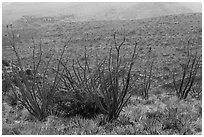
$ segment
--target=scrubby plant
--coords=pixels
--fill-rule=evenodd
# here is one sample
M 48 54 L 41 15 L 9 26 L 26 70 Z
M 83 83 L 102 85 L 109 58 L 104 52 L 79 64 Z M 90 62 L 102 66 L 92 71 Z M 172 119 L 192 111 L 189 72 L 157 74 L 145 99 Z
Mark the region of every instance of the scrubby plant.
M 87 102 L 93 102 L 100 111 L 106 116 L 106 120 L 110 122 L 117 119 L 122 109 L 126 104 L 131 96 L 128 92 L 130 89 L 130 82 L 131 72 L 134 62 L 136 55 L 136 49 L 137 43 L 135 43 L 133 52 L 129 62 L 125 62 L 125 64 L 122 64 L 121 49 L 126 39 L 124 36 L 123 41 L 119 44 L 116 41 L 116 34 L 113 35 L 114 43 L 114 48 L 111 46 L 109 51 L 109 55 L 100 61 L 95 61 L 97 62 L 92 68 L 88 59 L 87 50 L 85 46 L 84 58 L 84 62 L 80 62 L 79 59 L 73 61 L 71 68 L 72 68 L 72 72 L 66 65 L 66 63 L 61 63 L 65 69 L 65 73 L 61 74 L 65 86 L 69 91 L 71 90 L 75 95 L 75 100 L 79 100 L 84 103 Z M 113 53 L 115 48 L 115 55 Z
M 151 59 L 151 47 L 150 47 L 148 52 L 146 65 L 145 66 L 144 72 L 144 76 L 142 85 L 141 94 L 144 99 L 148 99 L 149 97 L 149 92 L 152 80 L 152 72 L 154 63 L 154 59 L 155 58 Z
M 200 68 L 201 55 L 199 56 L 197 52 L 195 54 L 191 53 L 190 44 L 189 40 L 186 51 L 187 49 L 187 55 L 184 61 L 181 63 L 180 64 L 181 69 L 180 72 L 177 73 L 180 74 L 178 79 L 175 78 L 175 73 L 176 72 L 172 71 L 171 72 L 173 78 L 173 82 L 177 97 L 181 100 L 184 99 L 186 99 L 189 93 L 193 90 L 195 91 L 193 92 L 198 92 L 194 90 L 196 89 L 194 88 L 193 88 L 196 83 L 196 78 L 198 74 L 198 71 Z M 200 92 L 200 90 L 197 91 Z
M 36 47 L 35 43 L 33 43 L 34 45 L 32 62 L 33 60 L 33 73 L 32 75 L 28 77 L 26 70 L 25 72 L 24 70 L 21 58 L 17 50 L 14 32 L 13 33 L 12 25 L 8 26 L 7 27 L 8 33 L 8 37 L 10 44 L 12 47 L 15 55 L 17 59 L 17 64 L 16 66 L 12 65 L 13 77 L 14 77 L 16 86 L 13 86 L 13 88 L 18 88 L 20 93 L 20 95 L 18 95 L 15 91 L 17 90 L 13 90 L 17 98 L 21 103 L 30 113 L 32 115 L 37 119 L 41 121 L 45 119 L 48 115 L 50 115 L 53 105 L 53 99 L 56 92 L 57 91 L 60 80 L 61 79 L 58 74 L 55 75 L 53 81 L 50 81 L 46 76 L 49 70 L 49 65 L 52 59 L 52 57 L 50 57 L 45 66 L 43 70 L 42 76 L 40 80 L 37 76 L 39 73 L 39 68 L 41 67 L 43 68 L 42 50 L 41 43 L 39 45 L 40 53 L 39 57 L 36 57 Z M 63 56 L 65 49 L 65 45 L 64 48 L 62 52 L 59 60 L 61 60 Z M 5 71 L 7 77 L 6 77 L 8 81 L 12 82 L 12 81 L 9 76 L 8 78 L 8 73 Z M 58 64 L 57 67 L 57 71 L 60 71 L 60 64 Z M 37 60 L 35 59 L 38 58 Z

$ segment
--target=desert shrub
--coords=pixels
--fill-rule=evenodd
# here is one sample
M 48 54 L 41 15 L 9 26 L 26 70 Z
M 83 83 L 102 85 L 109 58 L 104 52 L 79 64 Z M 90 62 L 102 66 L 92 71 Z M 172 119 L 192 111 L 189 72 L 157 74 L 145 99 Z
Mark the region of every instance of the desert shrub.
M 14 33 L 12 29 L 12 24 L 11 27 L 7 26 L 8 34 L 8 38 L 11 45 L 13 49 L 15 55 L 17 59 L 17 64 L 16 66 L 12 65 L 12 71 L 16 86 L 13 86 L 13 88 L 18 88 L 20 93 L 20 97 L 15 91 L 17 90 L 13 90 L 15 95 L 20 102 L 30 113 L 32 115 L 37 119 L 41 121 L 45 119 L 50 113 L 53 106 L 53 98 L 58 88 L 59 82 L 60 82 L 60 78 L 57 73 L 54 77 L 53 81 L 49 80 L 46 76 L 49 70 L 49 65 L 52 59 L 52 57 L 51 56 L 47 62 L 46 62 L 45 66 L 43 66 L 42 51 L 41 42 L 39 45 L 40 52 L 39 50 L 40 55 L 36 57 L 37 53 L 36 52 L 36 44 L 34 43 L 32 63 L 33 73 L 29 73 L 30 71 L 29 72 L 24 70 L 20 56 L 17 50 L 15 38 Z M 43 71 L 42 76 L 39 81 L 38 75 L 40 67 L 44 68 Z M 7 75 L 10 75 L 5 71 L 6 75 L 5 75 L 7 80 L 11 83 L 13 83 L 12 82 L 11 78 Z M 64 48 L 59 60 L 61 60 L 65 49 L 65 46 Z M 57 71 L 60 71 L 60 66 L 58 63 L 57 67 Z
M 111 47 L 109 51 L 109 55 L 103 59 L 96 61 L 97 63 L 91 66 L 90 61 L 89 63 L 86 47 L 85 48 L 84 57 L 84 61 L 81 63 L 79 59 L 73 61 L 71 68 L 73 68 L 71 72 L 67 65 L 66 67 L 67 62 L 61 63 L 65 69 L 65 73 L 61 74 L 64 84 L 68 91 L 70 91 L 76 95 L 75 99 L 85 106 L 89 103 L 91 104 L 95 104 L 97 108 L 99 108 L 100 112 L 106 115 L 107 121 L 111 121 L 117 119 L 122 109 L 125 105 L 131 96 L 128 92 L 130 89 L 130 83 L 131 71 L 134 64 L 137 43 L 135 43 L 134 50 L 131 57 L 129 62 L 125 62 L 125 64 L 122 64 L 121 49 L 125 41 L 125 36 L 123 40 L 119 45 L 116 41 L 116 34 L 114 34 L 114 49 Z M 77 99 L 76 96 L 77 96 L 82 99 Z M 113 52 L 115 48 L 115 55 Z
M 142 83 L 140 84 L 137 83 L 139 82 L 135 79 L 138 79 L 138 74 L 133 75 L 134 77 L 135 78 L 131 81 L 136 81 L 134 82 L 133 82 L 136 88 L 136 89 L 140 89 L 139 90 L 135 90 L 135 92 L 139 92 L 139 95 L 143 98 L 147 100 L 149 97 L 149 92 L 152 80 L 153 75 L 152 73 L 154 62 L 155 59 L 154 59 L 151 54 L 152 50 L 151 52 L 151 47 L 150 47 L 147 53 L 146 58 L 144 69 L 144 71 L 141 71 L 140 75 L 142 75 L 141 79 Z
M 186 57 L 185 58 L 180 65 L 181 70 L 177 69 L 177 70 L 175 69 L 171 71 L 171 72 L 173 79 L 174 88 L 176 92 L 177 97 L 182 100 L 182 99 L 186 99 L 189 94 L 192 90 L 194 90 L 193 92 L 201 93 L 202 90 L 194 88 L 195 84 L 196 84 L 196 80 L 198 76 L 198 71 L 200 68 L 201 59 L 201 55 L 199 56 L 197 52 L 193 54 L 191 50 L 190 49 L 190 45 L 188 40 L 187 51 L 184 53 L 186 53 Z M 177 71 L 177 74 L 179 74 L 176 79 L 175 75 L 175 71 Z

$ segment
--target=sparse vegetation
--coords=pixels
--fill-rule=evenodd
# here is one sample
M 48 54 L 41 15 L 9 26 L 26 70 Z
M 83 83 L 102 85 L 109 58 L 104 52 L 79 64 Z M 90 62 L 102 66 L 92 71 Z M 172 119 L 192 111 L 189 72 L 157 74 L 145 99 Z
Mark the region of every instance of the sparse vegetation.
M 199 46 L 201 44 L 200 35 L 200 24 L 193 24 L 193 32 L 182 37 L 183 40 L 174 39 L 170 37 L 161 37 L 165 31 L 170 36 L 183 34 L 186 30 L 182 28 L 180 33 L 178 29 L 186 26 L 180 24 L 192 25 L 188 16 L 183 15 L 179 17 L 170 16 L 140 21 L 144 29 L 133 30 L 131 27 L 126 32 L 119 30 L 113 34 L 113 37 L 109 37 L 111 32 L 107 32 L 108 28 L 100 26 L 100 22 L 90 25 L 91 22 L 86 22 L 83 27 L 83 22 L 78 24 L 71 24 L 81 26 L 84 30 L 93 31 L 93 39 L 87 34 L 76 34 L 68 40 L 69 34 L 65 33 L 67 26 L 63 25 L 60 28 L 57 23 L 50 27 L 57 30 L 50 33 L 46 38 L 51 38 L 56 37 L 62 41 L 56 40 L 53 48 L 49 39 L 43 40 L 44 39 L 37 40 L 31 39 L 28 47 L 29 51 L 24 53 L 24 46 L 17 37 L 17 32 L 11 24 L 7 26 L 7 35 L 14 57 L 8 61 L 2 59 L 2 91 L 3 102 L 2 105 L 2 134 L 15 135 L 22 135 L 26 134 L 37 135 L 92 135 L 112 135 L 116 134 L 127 135 L 198 135 L 202 134 L 202 106 L 201 95 L 202 97 L 201 56 Z M 179 22 L 173 25 L 165 22 L 165 21 L 173 18 Z M 186 40 L 186 36 L 192 38 L 191 46 Z M 156 54 L 158 58 L 155 58 L 150 54 Z M 175 64 L 180 60 L 183 64 Z M 143 87 L 139 96 L 140 90 L 138 87 Z M 187 53 L 183 46 L 187 46 Z M 138 34 L 137 38 L 131 37 Z M 159 28 L 159 22 L 163 24 Z M 148 27 L 148 34 L 145 33 Z M 81 41 L 84 47 L 80 46 Z M 69 31 L 74 31 L 71 27 Z M 157 30 L 151 26 L 157 27 Z M 129 33 L 130 30 L 135 33 Z M 154 39 L 153 36 L 159 36 Z M 176 45 L 181 43 L 180 47 Z M 118 22 L 118 26 L 122 25 Z M 168 54 L 164 52 L 167 50 Z
M 39 82 L 37 75 L 39 72 L 39 68 L 41 64 L 42 66 L 42 54 L 41 43 L 39 44 L 40 52 L 40 57 L 39 55 L 37 62 L 35 59 L 36 53 L 35 44 L 34 42 L 33 55 L 33 62 L 32 67 L 34 72 L 30 74 L 31 78 L 29 78 L 27 74 L 26 76 L 26 72 L 23 68 L 22 62 L 19 54 L 16 48 L 14 33 L 12 29 L 12 25 L 9 26 L 11 27 L 7 26 L 9 38 L 10 43 L 17 58 L 17 66 L 19 66 L 19 68 L 12 66 L 12 70 L 14 79 L 15 79 L 16 85 L 11 85 L 14 92 L 15 99 L 21 103 L 30 113 L 32 115 L 37 119 L 41 121 L 42 121 L 48 116 L 51 114 L 51 110 L 53 106 L 53 100 L 56 92 L 58 88 L 59 83 L 61 79 L 58 74 L 56 74 L 53 81 L 48 80 L 46 76 L 49 70 L 49 64 L 52 58 L 51 59 L 50 57 L 45 66 L 44 71 L 42 75 L 42 77 Z M 6 78 L 6 82 L 11 83 L 12 83 L 12 81 L 9 76 L 9 75 L 4 67 L 4 71 Z M 59 64 L 57 66 L 57 72 L 59 72 L 60 71 Z M 61 60 L 63 56 L 64 50 L 63 51 L 59 60 Z M 20 95 L 18 95 L 16 87 L 17 88 L 18 88 Z
M 196 77 L 198 73 L 199 68 L 200 66 L 201 56 L 197 55 L 197 51 L 195 54 L 192 54 L 192 52 L 190 48 L 189 42 L 188 40 L 187 51 L 187 57 L 185 57 L 184 61 L 182 61 L 181 65 L 180 63 L 181 69 L 180 73 L 178 70 L 177 72 L 181 78 L 177 79 L 175 77 L 175 72 L 171 72 L 172 74 L 174 87 L 176 92 L 177 97 L 182 100 L 182 99 L 186 99 L 188 95 L 191 91 L 200 93 L 201 92 L 199 88 L 199 87 L 198 88 L 196 92 L 196 89 L 192 87 L 196 87 L 195 86 L 200 86 L 195 84 Z
M 140 86 L 142 87 L 141 90 L 141 94 L 142 98 L 147 99 L 149 98 L 149 92 L 152 80 L 152 71 L 154 63 L 154 59 L 155 60 L 151 55 L 151 46 L 148 51 L 147 59 L 147 63 L 146 61 L 144 71 L 142 74 L 144 75 L 142 82 L 143 81 L 142 85 Z

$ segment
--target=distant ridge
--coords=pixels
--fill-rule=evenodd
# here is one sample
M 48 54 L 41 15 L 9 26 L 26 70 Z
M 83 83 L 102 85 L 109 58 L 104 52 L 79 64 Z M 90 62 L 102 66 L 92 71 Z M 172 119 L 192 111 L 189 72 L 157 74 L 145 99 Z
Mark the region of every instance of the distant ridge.
M 122 11 L 118 14 L 121 16 L 125 19 L 133 19 L 131 18 L 137 19 L 148 18 L 161 16 L 177 14 L 187 13 L 191 13 L 193 12 L 192 10 L 177 3 L 159 3 L 161 2 L 153 3 L 143 3 L 143 2 L 136 5 L 134 5 L 128 8 L 123 11 Z
M 189 3 L 167 2 L 149 2 L 127 3 L 118 2 L 112 3 L 98 3 L 100 2 L 90 3 L 61 3 L 53 2 L 47 3 L 43 2 L 37 3 L 30 3 L 20 2 L 16 3 L 12 3 L 3 3 L 2 10 L 3 24 L 14 21 L 24 16 L 34 16 L 38 17 L 47 16 L 51 16 L 74 15 L 78 20 L 119 20 L 134 19 L 138 19 L 154 17 L 177 14 L 188 13 L 198 12 L 200 9 L 202 12 L 202 3 Z

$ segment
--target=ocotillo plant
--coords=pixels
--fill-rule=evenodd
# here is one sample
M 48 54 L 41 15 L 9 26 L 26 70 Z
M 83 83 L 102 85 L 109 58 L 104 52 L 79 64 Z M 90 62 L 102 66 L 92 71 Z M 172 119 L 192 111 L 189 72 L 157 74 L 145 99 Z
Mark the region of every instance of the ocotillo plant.
M 98 62 L 94 67 L 90 67 L 90 62 L 89 62 L 86 48 L 85 46 L 84 59 L 84 63 L 81 63 L 78 59 L 73 61 L 72 68 L 71 72 L 65 64 L 67 63 L 61 63 L 65 68 L 65 73 L 61 74 L 65 83 L 70 91 L 70 86 L 72 91 L 78 94 L 82 94 L 89 99 L 93 100 L 101 111 L 106 116 L 106 120 L 110 122 L 118 118 L 119 115 L 123 108 L 126 104 L 131 96 L 128 92 L 130 87 L 130 82 L 131 72 L 134 62 L 136 55 L 136 49 L 137 43 L 135 43 L 133 52 L 129 62 L 126 62 L 124 66 L 122 63 L 121 52 L 121 48 L 126 40 L 125 36 L 120 44 L 117 43 L 116 38 L 116 34 L 113 35 L 114 43 L 114 49 L 112 45 L 109 51 L 109 55 L 100 61 L 95 61 Z M 121 75 L 122 70 L 127 70 L 125 74 Z M 115 48 L 115 57 L 113 57 L 113 51 Z
M 35 58 L 36 60 L 36 52 L 35 50 L 36 46 L 34 42 L 33 41 L 34 46 L 33 51 L 33 59 L 32 57 L 33 63 L 33 72 L 32 79 L 28 79 L 28 78 L 25 71 L 24 72 L 22 61 L 18 52 L 16 46 L 15 36 L 12 27 L 12 25 L 8 26 L 7 25 L 8 37 L 9 41 L 13 49 L 15 55 L 17 59 L 17 64 L 20 68 L 20 70 L 14 67 L 12 68 L 16 82 L 17 87 L 18 87 L 21 94 L 21 96 L 17 98 L 31 114 L 37 119 L 41 121 L 45 119 L 48 115 L 49 117 L 53 104 L 53 98 L 58 87 L 59 83 L 61 79 L 58 74 L 55 75 L 54 80 L 50 82 L 46 77 L 47 74 L 49 70 L 49 65 L 52 59 L 52 57 L 51 56 L 45 65 L 46 66 L 41 66 L 43 64 L 42 61 L 43 61 L 42 56 L 42 47 L 41 43 L 39 44 L 40 54 L 36 62 Z M 40 82 L 38 82 L 37 74 L 38 74 L 40 65 L 41 67 L 43 67 L 44 72 L 42 73 L 42 77 Z M 65 45 L 64 48 L 60 56 L 59 62 L 60 62 L 63 56 L 65 49 Z M 58 64 L 57 67 L 57 72 L 61 71 L 60 70 L 60 64 Z
M 154 63 L 155 58 L 152 57 L 152 51 L 151 47 L 150 47 L 144 59 L 146 60 L 142 62 L 145 62 L 144 66 L 142 67 L 143 69 L 138 72 L 137 70 L 133 75 L 132 80 L 132 81 L 134 85 L 134 88 L 132 92 L 135 93 L 140 96 L 144 99 L 148 99 L 149 97 L 149 92 L 152 80 L 152 78 L 153 74 L 152 74 Z M 139 77 L 141 80 L 140 79 L 138 83 L 138 81 Z
M 187 51 L 187 56 L 183 62 L 184 63 L 180 64 L 181 70 L 181 72 L 178 72 L 181 74 L 177 81 L 177 79 L 175 78 L 175 74 L 172 70 L 171 73 L 173 78 L 173 82 L 177 97 L 182 100 L 182 99 L 186 99 L 189 93 L 193 88 L 199 67 L 199 63 L 200 63 L 201 56 L 198 56 L 197 51 L 194 56 L 191 52 L 190 45 L 189 41 L 188 40 Z
M 144 74 L 143 85 L 142 92 L 142 96 L 144 99 L 148 99 L 149 97 L 149 93 L 150 87 L 152 80 L 152 71 L 154 62 L 154 58 L 153 60 L 149 59 L 151 58 L 151 48 L 150 46 L 148 53 L 147 61 L 145 67 Z

